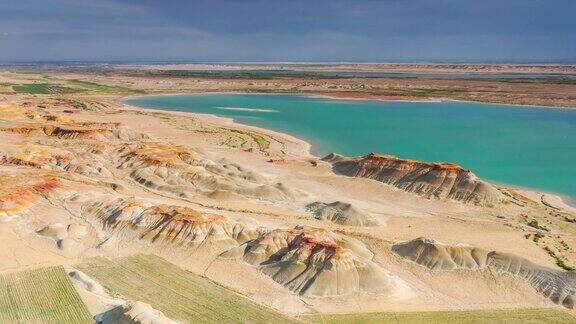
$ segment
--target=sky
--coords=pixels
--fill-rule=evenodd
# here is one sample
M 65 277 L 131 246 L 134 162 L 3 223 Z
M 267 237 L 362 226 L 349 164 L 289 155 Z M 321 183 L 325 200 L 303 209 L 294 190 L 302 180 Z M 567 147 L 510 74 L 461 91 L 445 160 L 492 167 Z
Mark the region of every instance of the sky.
M 0 0 L 0 62 L 55 61 L 235 61 L 292 61 L 426 62 L 445 61 L 576 62 L 576 0 L 288 0 L 51 0 Z

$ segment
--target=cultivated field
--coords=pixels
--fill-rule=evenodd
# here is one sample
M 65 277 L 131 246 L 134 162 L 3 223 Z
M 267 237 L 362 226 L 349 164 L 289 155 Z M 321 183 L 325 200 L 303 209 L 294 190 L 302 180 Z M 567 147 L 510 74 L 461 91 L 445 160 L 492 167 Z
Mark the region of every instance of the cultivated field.
M 50 267 L 40 269 L 9 274 L 0 276 L 0 323 L 93 323 L 92 317 L 72 285 L 67 275 L 62 267 Z
M 314 323 L 457 323 L 461 324 L 472 323 L 562 323 L 575 323 L 576 319 L 566 312 L 560 310 L 546 309 L 518 309 L 514 310 L 489 310 L 467 311 L 449 311 L 427 312 L 401 313 L 374 313 L 354 314 L 332 315 L 319 315 L 303 316 L 302 321 Z
M 129 299 L 142 301 L 161 311 L 169 318 L 186 323 L 279 323 L 292 322 L 289 318 L 252 302 L 245 298 L 204 278 L 181 269 L 156 256 L 144 255 L 130 257 L 111 260 L 101 258 L 91 259 L 79 266 L 79 269 L 99 282 L 112 293 Z

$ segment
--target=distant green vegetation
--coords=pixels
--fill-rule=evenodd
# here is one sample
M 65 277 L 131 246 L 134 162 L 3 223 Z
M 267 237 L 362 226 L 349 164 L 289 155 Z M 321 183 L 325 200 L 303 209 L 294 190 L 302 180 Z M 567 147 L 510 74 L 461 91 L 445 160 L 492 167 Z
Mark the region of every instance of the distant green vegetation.
M 426 312 L 386 313 L 366 313 L 335 315 L 312 315 L 300 317 L 302 320 L 313 323 L 412 323 L 416 324 L 439 323 L 447 324 L 448 323 L 468 324 L 475 323 L 545 323 L 576 323 L 576 318 L 565 312 L 560 310 L 548 309 L 512 309 L 510 310 L 488 310 L 466 311 L 448 311 Z
M 65 85 L 58 83 L 33 83 L 25 84 L 3 83 L 0 85 L 8 87 L 12 87 L 13 91 L 17 93 L 38 94 L 66 94 L 82 92 L 91 92 L 108 94 L 111 93 L 145 93 L 140 90 L 135 90 L 125 87 L 104 85 L 92 82 L 77 80 L 68 80 L 70 81 L 59 80 L 66 82 Z
M 186 323 L 287 323 L 295 321 L 272 310 L 251 301 L 230 290 L 218 285 L 207 279 L 184 270 L 158 257 L 149 255 L 139 255 L 130 257 L 111 260 L 100 258 L 90 260 L 80 265 L 79 269 L 98 281 L 112 293 L 129 299 L 142 301 L 161 311 L 169 318 Z
M 0 276 L 0 323 L 93 323 L 92 317 L 71 283 L 62 266 L 45 268 L 9 274 Z
M 270 143 L 269 141 L 262 136 L 257 134 L 251 133 L 250 134 L 250 135 L 255 142 L 256 142 L 259 147 L 260 152 L 264 152 L 269 149 Z
M 230 129 L 231 132 L 242 134 L 251 137 L 258 146 L 260 151 L 264 152 L 268 150 L 270 146 L 270 141 L 268 141 L 265 137 L 255 133 L 238 130 L 234 129 Z
M 56 84 L 42 83 L 34 83 L 30 84 L 13 85 L 12 88 L 16 93 L 41 94 L 62 94 L 79 92 L 82 91 L 77 89 L 61 86 Z
M 109 86 L 97 83 L 87 81 L 77 80 L 71 80 L 67 83 L 73 87 L 78 88 L 89 91 L 97 92 L 102 93 L 144 93 L 140 90 L 134 90 L 126 87 L 114 86 Z
M 85 103 L 75 100 L 73 102 L 72 100 L 72 105 L 77 109 L 84 110 L 88 110 L 88 106 Z

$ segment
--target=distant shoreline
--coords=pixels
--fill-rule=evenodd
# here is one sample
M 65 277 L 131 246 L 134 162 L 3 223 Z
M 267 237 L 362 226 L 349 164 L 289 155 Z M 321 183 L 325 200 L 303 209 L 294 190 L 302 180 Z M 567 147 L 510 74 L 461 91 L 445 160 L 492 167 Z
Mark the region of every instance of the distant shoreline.
M 453 102 L 470 103 L 490 105 L 508 106 L 516 108 L 522 108 L 524 107 L 531 108 L 554 109 L 572 111 L 576 111 L 576 107 L 536 105 L 491 102 L 464 100 L 445 98 L 410 99 L 378 98 L 370 95 L 366 95 L 354 97 L 340 96 L 333 93 L 328 94 L 320 92 L 256 92 L 234 91 L 204 91 L 200 92 L 180 92 L 168 93 L 166 92 L 154 94 L 137 94 L 125 96 L 120 99 L 121 101 L 140 98 L 151 97 L 171 96 L 204 95 L 282 95 L 305 96 L 313 98 L 322 98 L 334 100 L 351 101 L 366 101 L 389 102 L 434 103 L 448 103 Z

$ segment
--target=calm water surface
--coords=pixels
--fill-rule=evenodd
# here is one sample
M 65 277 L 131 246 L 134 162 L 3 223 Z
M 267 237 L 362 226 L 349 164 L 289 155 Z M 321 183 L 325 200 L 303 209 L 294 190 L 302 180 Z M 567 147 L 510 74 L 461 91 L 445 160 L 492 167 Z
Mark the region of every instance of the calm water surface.
M 313 153 L 320 156 L 333 152 L 349 155 L 363 155 L 372 151 L 427 161 L 445 161 L 457 163 L 472 170 L 479 176 L 492 181 L 564 194 L 572 199 L 576 198 L 576 110 L 523 107 L 455 102 L 445 103 L 419 103 L 333 100 L 295 95 L 260 95 L 214 94 L 210 95 L 189 95 L 144 97 L 126 100 L 128 104 L 150 108 L 211 114 L 233 118 L 238 122 L 288 133 L 308 141 L 313 144 Z

